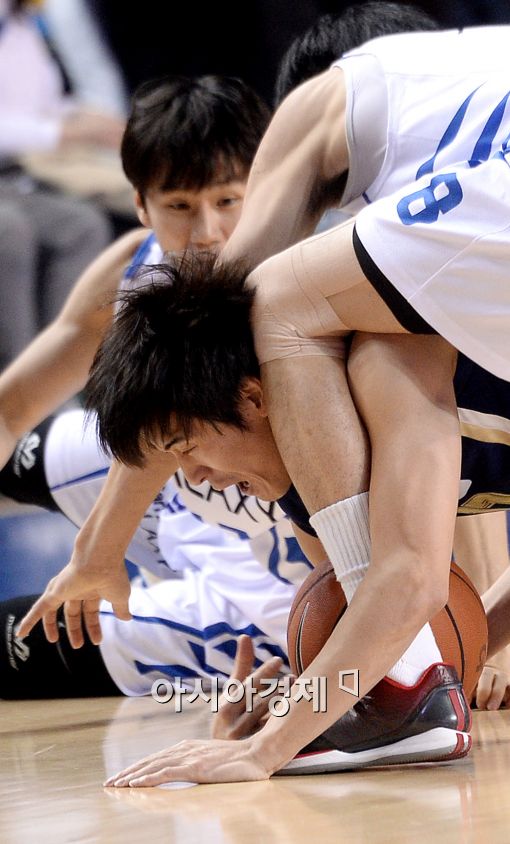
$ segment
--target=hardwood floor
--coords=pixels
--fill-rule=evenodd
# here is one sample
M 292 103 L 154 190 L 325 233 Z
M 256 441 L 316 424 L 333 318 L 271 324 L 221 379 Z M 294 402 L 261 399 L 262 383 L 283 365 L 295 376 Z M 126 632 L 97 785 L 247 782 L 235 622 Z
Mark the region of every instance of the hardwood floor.
M 188 705 L 181 714 L 148 698 L 113 698 L 68 701 L 0 702 L 0 841 L 4 844 L 25 844 L 29 841 L 137 844 L 168 842 L 230 844 L 260 842 L 393 842 L 457 842 L 479 844 L 510 841 L 510 711 L 474 713 L 474 746 L 470 756 L 456 763 L 372 769 L 354 773 L 277 779 L 266 782 L 150 789 L 102 789 L 104 778 L 142 756 L 185 738 L 207 736 L 210 714 L 205 705 Z

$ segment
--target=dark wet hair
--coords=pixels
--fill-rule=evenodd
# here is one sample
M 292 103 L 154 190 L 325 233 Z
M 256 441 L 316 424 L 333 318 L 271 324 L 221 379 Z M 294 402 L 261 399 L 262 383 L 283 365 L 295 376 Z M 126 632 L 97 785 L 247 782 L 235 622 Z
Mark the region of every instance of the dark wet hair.
M 245 427 L 238 407 L 244 378 L 260 374 L 250 324 L 250 313 L 255 291 L 246 285 L 247 271 L 242 263 L 215 264 L 215 258 L 189 255 L 171 264 L 145 268 L 144 287 L 122 294 L 122 307 L 97 352 L 86 389 L 86 408 L 97 413 L 97 428 L 101 445 L 123 463 L 142 465 L 144 451 L 155 444 L 156 438 L 167 437 L 178 428 L 188 435 L 194 422 L 198 421 Z
M 135 92 L 121 147 L 122 162 L 127 178 L 143 197 L 149 187 L 171 190 L 177 188 L 198 190 L 211 183 L 245 177 L 270 117 L 269 109 L 256 93 L 239 79 L 215 76 L 192 78 L 181 76 L 171 76 L 144 84 Z

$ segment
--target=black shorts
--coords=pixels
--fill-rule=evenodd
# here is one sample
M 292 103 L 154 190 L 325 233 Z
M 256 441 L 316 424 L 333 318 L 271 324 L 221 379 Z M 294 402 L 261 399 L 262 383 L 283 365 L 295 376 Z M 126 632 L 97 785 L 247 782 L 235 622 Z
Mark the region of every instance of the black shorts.
M 54 418 L 50 417 L 20 439 L 5 466 L 0 471 L 0 493 L 13 500 L 25 504 L 33 504 L 51 511 L 60 511 L 51 494 L 45 475 L 44 454 L 46 439 Z
M 82 648 L 74 649 L 70 645 L 63 620 L 63 609 L 58 610 L 58 618 L 60 638 L 58 643 L 49 643 L 44 634 L 42 623 L 38 623 L 29 635 L 22 641 L 16 638 L 14 631 L 21 620 L 38 596 L 33 594 L 0 602 L 0 699 L 39 699 L 114 696 L 122 694 L 111 678 L 103 661 L 99 647 L 93 644 L 84 632 L 85 643 Z

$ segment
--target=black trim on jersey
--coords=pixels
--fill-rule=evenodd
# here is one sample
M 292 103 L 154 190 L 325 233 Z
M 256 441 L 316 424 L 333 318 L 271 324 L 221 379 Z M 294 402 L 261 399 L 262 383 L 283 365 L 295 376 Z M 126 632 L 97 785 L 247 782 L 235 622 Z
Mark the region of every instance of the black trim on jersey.
M 297 491 L 292 484 L 286 494 L 279 499 L 277 503 L 294 524 L 307 534 L 317 538 L 317 534 L 309 522 L 309 514 Z
M 353 247 L 360 266 L 367 279 L 385 303 L 402 326 L 409 332 L 415 334 L 438 334 L 414 309 L 378 268 L 360 240 L 354 226 L 353 233 Z

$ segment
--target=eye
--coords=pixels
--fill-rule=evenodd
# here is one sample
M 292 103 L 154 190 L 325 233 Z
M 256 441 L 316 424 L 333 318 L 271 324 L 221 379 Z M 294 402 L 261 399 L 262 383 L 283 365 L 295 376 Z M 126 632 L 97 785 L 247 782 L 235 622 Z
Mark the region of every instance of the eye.
M 229 197 L 224 197 L 218 200 L 217 204 L 219 208 L 233 206 L 240 202 L 240 198 L 235 196 Z
M 187 455 L 191 453 L 191 452 L 197 447 L 193 445 L 184 450 L 183 450 L 179 453 L 182 455 Z
M 184 202 L 173 202 L 175 203 L 169 203 L 168 208 L 172 210 L 181 212 L 188 211 L 190 208 L 189 204 Z

